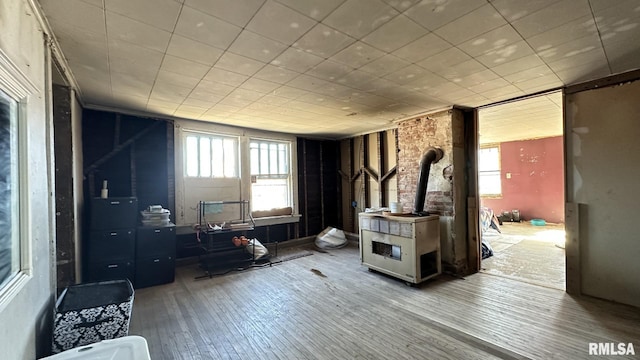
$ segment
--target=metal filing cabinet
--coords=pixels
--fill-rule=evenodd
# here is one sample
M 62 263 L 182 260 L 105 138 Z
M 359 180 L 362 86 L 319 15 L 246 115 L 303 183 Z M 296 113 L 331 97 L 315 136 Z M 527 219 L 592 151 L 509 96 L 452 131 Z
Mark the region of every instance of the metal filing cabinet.
M 88 240 L 85 244 L 85 282 L 91 282 L 122 279 L 126 278 L 133 282 L 134 278 L 135 244 L 135 235 L 137 219 L 137 199 L 133 197 L 118 197 L 116 198 L 92 198 L 90 209 L 90 231 Z
M 174 224 L 159 226 L 146 226 L 138 227 L 135 251 L 136 255 L 135 265 L 136 269 L 135 278 L 135 287 L 140 288 L 173 282 L 175 278 L 176 235 Z

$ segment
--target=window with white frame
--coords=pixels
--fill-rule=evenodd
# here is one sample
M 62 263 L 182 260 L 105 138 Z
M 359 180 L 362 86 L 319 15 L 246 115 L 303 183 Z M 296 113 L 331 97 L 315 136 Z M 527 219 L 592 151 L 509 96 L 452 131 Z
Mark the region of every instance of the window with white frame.
M 0 174 L 0 288 L 2 288 L 16 276 L 21 269 L 20 218 L 19 220 L 20 206 L 18 139 L 18 101 L 0 89 L 0 165 L 1 169 Z
M 481 196 L 501 196 L 501 171 L 500 150 L 499 146 L 488 146 L 480 148 L 478 154 L 478 182 L 479 192 Z
M 251 188 L 251 206 L 253 211 L 260 210 L 268 210 L 276 208 L 282 208 L 291 206 L 291 178 L 290 155 L 290 142 L 284 142 L 252 139 L 249 146 L 250 150 L 250 161 L 252 185 Z
M 213 178 L 238 178 L 239 157 L 238 156 L 238 138 L 229 136 L 194 133 L 188 132 L 185 136 L 185 176 L 190 177 Z

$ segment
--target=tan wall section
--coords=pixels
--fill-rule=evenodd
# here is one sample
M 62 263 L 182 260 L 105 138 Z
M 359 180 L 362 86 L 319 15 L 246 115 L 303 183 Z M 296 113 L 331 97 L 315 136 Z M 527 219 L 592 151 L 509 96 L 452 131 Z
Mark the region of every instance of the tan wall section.
M 579 216 L 579 247 L 582 293 L 640 307 L 640 282 L 637 277 L 640 272 L 640 239 L 637 222 L 640 194 L 640 140 L 640 127 L 638 116 L 640 112 L 640 80 L 630 83 L 566 95 L 566 109 L 567 133 L 566 137 L 567 167 L 567 202 L 581 204 Z

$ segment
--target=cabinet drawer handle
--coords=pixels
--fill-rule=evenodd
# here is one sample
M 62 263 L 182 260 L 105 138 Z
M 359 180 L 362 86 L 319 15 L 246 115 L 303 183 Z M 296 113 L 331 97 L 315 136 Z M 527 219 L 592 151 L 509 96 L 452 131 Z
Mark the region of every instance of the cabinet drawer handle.
M 153 262 L 156 263 L 160 262 L 160 259 L 154 259 Z
M 116 264 L 111 264 L 107 266 L 109 267 L 107 268 L 116 268 L 119 266 Z
M 155 233 L 159 233 L 162 231 L 159 229 L 155 229 L 154 231 Z
M 120 201 L 111 201 L 110 204 L 113 205 L 119 205 L 120 203 Z
M 116 232 L 111 232 L 110 235 L 112 236 L 116 236 L 119 234 Z

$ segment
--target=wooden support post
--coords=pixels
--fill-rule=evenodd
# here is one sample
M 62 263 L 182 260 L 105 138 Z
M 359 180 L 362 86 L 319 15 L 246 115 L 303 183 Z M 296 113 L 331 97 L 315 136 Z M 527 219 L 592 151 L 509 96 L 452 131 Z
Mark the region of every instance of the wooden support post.
M 361 154 L 359 167 L 360 171 L 363 175 L 363 178 L 360 180 L 363 182 L 364 194 L 364 208 L 369 208 L 371 203 L 370 198 L 370 188 L 369 181 L 370 177 L 368 171 L 367 173 L 368 168 L 367 167 L 369 163 L 369 135 L 368 134 L 361 136 L 363 145 L 361 148 Z
M 381 131 L 377 133 L 377 141 L 378 163 L 378 176 L 377 181 L 379 185 L 379 206 L 383 207 L 386 203 L 386 189 L 385 182 L 382 181 L 383 175 L 385 172 L 384 168 L 385 158 L 385 154 L 384 150 L 385 146 L 384 133 L 385 132 Z
M 566 266 L 566 292 L 573 295 L 581 295 L 581 278 L 579 237 L 580 239 L 580 219 L 581 213 L 586 213 L 586 205 L 574 203 L 565 203 L 565 227 L 566 235 L 565 244 Z

